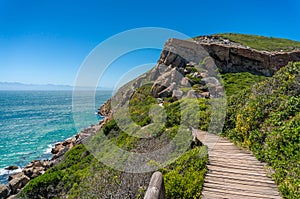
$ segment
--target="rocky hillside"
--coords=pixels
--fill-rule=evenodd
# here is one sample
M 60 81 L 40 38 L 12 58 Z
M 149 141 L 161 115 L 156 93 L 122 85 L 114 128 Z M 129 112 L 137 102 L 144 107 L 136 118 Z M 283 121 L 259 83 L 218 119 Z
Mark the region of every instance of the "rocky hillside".
M 229 40 L 223 37 L 215 35 L 217 36 L 207 36 L 199 37 L 195 38 L 196 42 L 205 48 L 216 63 L 218 67 L 223 73 L 234 72 L 250 72 L 254 74 L 262 75 L 267 76 L 273 76 L 281 67 L 286 66 L 289 61 L 300 61 L 299 47 L 289 52 L 286 52 L 282 50 L 273 52 L 258 50 L 252 48 Z
M 30 181 L 18 196 L 24 198 L 142 198 L 150 180 L 151 173 L 155 170 L 160 170 L 164 176 L 167 198 L 200 198 L 206 170 L 207 157 L 206 148 L 201 146 L 191 148 L 190 142 L 193 138 L 192 132 L 193 128 L 219 133 L 223 130 L 219 127 L 211 128 L 224 113 L 220 111 L 218 115 L 213 113 L 218 107 L 213 106 L 213 102 L 219 102 L 219 110 L 226 109 L 226 104 L 221 100 L 233 95 L 229 105 L 238 110 L 242 105 L 238 105 L 239 99 L 231 101 L 235 95 L 245 90 L 251 94 L 251 87 L 257 82 L 271 79 L 264 76 L 271 76 L 291 61 L 300 61 L 300 51 L 295 48 L 284 46 L 292 51 L 280 50 L 267 52 L 260 49 L 255 49 L 227 38 L 225 34 L 213 36 L 202 36 L 189 41 L 171 39 L 167 41 L 156 66 L 148 72 L 123 86 L 114 96 L 99 109 L 99 113 L 107 118 L 98 126 L 94 127 L 97 131 L 85 137 L 84 141 L 73 143 L 74 147 L 65 154 L 59 163 L 50 168 L 42 175 Z M 233 112 L 231 117 L 226 119 L 224 135 L 232 137 L 228 130 L 235 127 L 235 116 Z M 296 191 L 285 191 L 290 188 L 283 188 L 283 193 L 288 198 L 292 198 Z M 289 71 L 288 66 L 287 69 L 279 71 L 277 78 Z M 297 189 L 292 179 L 287 186 Z M 270 165 L 277 171 L 276 163 L 269 161 Z M 279 84 L 285 84 L 286 79 L 280 79 Z M 239 140 L 241 143 L 250 138 L 246 137 Z M 250 144 L 245 147 L 255 151 Z M 223 86 L 230 91 L 226 93 Z M 285 92 L 279 88 L 278 92 Z M 286 178 L 282 180 L 277 182 L 282 183 Z M 261 142 L 261 147 L 266 143 Z M 290 176 L 295 176 L 292 172 Z
M 121 99 L 127 100 L 131 97 L 135 89 L 145 83 L 152 84 L 151 92 L 154 97 L 181 97 L 185 95 L 195 95 L 199 97 L 208 96 L 207 89 L 204 89 L 207 82 L 214 83 L 214 89 L 211 89 L 211 92 L 220 89 L 220 85 L 215 78 L 210 76 L 218 76 L 213 70 L 217 67 L 221 73 L 228 73 L 249 72 L 256 75 L 267 76 L 272 76 L 281 68 L 286 65 L 291 61 L 300 61 L 300 42 L 295 42 L 288 46 L 283 46 L 282 49 L 292 49 L 287 52 L 273 47 L 277 51 L 272 51 L 258 50 L 227 39 L 227 34 L 221 36 L 217 35 L 211 36 L 203 36 L 197 37 L 189 41 L 184 41 L 176 39 L 171 39 L 167 41 L 156 66 L 152 70 L 121 88 L 119 94 L 115 95 L 115 100 L 121 103 L 116 104 L 116 109 L 124 103 Z M 109 112 L 109 102 L 100 108 L 99 113 L 107 116 Z M 181 88 L 194 86 L 195 88 L 199 85 L 201 92 L 197 92 L 199 89 L 193 89 L 190 93 L 183 93 Z M 268 40 L 268 38 L 261 37 L 259 41 L 264 40 Z M 278 39 L 277 43 L 281 43 L 282 39 Z M 215 74 L 208 74 L 209 71 Z

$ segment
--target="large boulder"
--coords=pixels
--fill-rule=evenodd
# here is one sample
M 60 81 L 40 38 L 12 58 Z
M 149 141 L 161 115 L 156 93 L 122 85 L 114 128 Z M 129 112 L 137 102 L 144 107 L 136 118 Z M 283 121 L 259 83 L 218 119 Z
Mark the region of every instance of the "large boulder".
M 39 160 L 34 160 L 29 164 L 25 166 L 22 172 L 24 174 L 31 179 L 32 179 L 40 175 L 45 173 L 45 172 L 50 166 L 50 161 L 48 160 L 41 161 Z M 12 175 L 11 174 L 10 179 L 18 177 L 23 174 L 20 173 L 18 174 Z
M 187 97 L 190 98 L 197 98 L 197 94 L 195 90 L 190 90 L 189 92 L 188 90 Z
M 177 86 L 175 82 L 174 81 L 171 85 L 162 91 L 158 93 L 158 97 L 162 98 L 171 97 L 173 93 L 173 91 L 177 89 Z
M 19 178 L 25 174 L 24 172 L 18 172 L 20 173 L 11 174 L 8 179 L 8 181 L 10 181 L 14 179 L 18 179 Z
M 54 149 L 53 147 L 51 151 L 52 154 L 56 154 L 60 152 L 59 151 L 63 148 L 64 148 L 64 147 L 61 142 L 56 144 L 55 145 Z
M 8 197 L 9 191 L 8 187 L 6 185 L 2 184 L 0 186 L 0 199 L 4 199 Z
M 189 87 L 193 84 L 192 83 L 187 77 L 183 77 L 180 83 L 180 84 L 185 87 Z
M 209 84 L 213 86 L 220 86 L 221 85 L 218 79 L 214 77 L 205 77 L 207 78 L 203 78 L 202 81 L 206 83 L 204 84 Z
M 11 192 L 11 194 L 15 194 L 19 192 L 18 191 L 26 185 L 30 180 L 30 178 L 25 175 L 21 175 L 17 178 L 15 178 L 10 181 L 9 180 L 9 185 Z
M 21 199 L 16 196 L 18 195 L 11 195 L 6 199 Z
M 26 167 L 28 168 L 24 168 L 22 172 L 27 176 L 30 178 L 32 178 L 33 174 L 33 172 L 34 168 L 32 167 Z
M 174 100 L 181 99 L 183 95 L 183 91 L 179 90 L 173 90 L 172 97 Z
M 13 165 L 6 167 L 5 170 L 9 170 L 10 171 L 19 169 L 19 167 L 14 165 Z
M 180 83 L 183 76 L 180 72 L 178 72 L 176 68 L 172 68 L 171 70 L 161 75 L 154 83 L 151 89 L 151 92 L 154 97 L 160 97 L 159 94 L 160 93 L 166 89 L 173 85 L 173 83 L 177 83 L 176 84 Z M 172 96 L 172 93 L 171 94 Z

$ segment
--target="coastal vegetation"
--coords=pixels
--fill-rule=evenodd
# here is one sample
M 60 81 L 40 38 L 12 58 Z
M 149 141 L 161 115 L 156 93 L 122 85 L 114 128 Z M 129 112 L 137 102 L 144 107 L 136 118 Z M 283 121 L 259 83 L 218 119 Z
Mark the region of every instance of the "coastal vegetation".
M 231 78 L 224 78 L 225 86 L 232 91 L 229 100 L 227 117 L 223 134 L 241 146 L 251 149 L 259 160 L 269 163 L 274 170 L 273 177 L 279 185 L 280 190 L 286 198 L 292 198 L 299 193 L 299 123 L 299 114 L 300 104 L 298 83 L 300 67 L 300 63 L 289 64 L 289 65 L 281 70 L 273 77 L 261 82 L 261 78 L 256 77 L 247 73 L 241 75 L 242 79 L 246 79 L 247 75 L 251 81 L 247 81 L 243 87 L 235 87 Z M 24 189 L 22 193 L 29 198 L 45 197 L 45 194 L 51 195 L 51 189 L 54 196 L 58 192 L 63 195 L 67 195 L 71 198 L 75 198 L 81 195 L 88 194 L 93 195 L 105 192 L 110 193 L 117 187 L 122 190 L 121 184 L 125 184 L 124 177 L 120 171 L 114 170 L 99 162 L 87 151 L 83 145 L 78 145 L 67 153 L 64 161 L 48 170 L 45 174 L 33 179 Z M 191 198 L 200 194 L 206 169 L 207 158 L 199 157 L 199 151 L 204 147 L 198 147 L 187 152 L 171 164 L 161 170 L 164 175 L 167 195 L 170 199 L 179 196 L 183 198 Z M 156 103 L 150 96 L 150 87 L 146 86 L 138 90 L 131 101 L 132 105 L 131 114 L 137 123 L 146 126 L 152 119 L 146 114 L 151 104 Z M 113 134 L 110 139 L 114 139 L 118 146 L 128 150 L 142 147 L 145 143 L 143 139 L 128 135 L 120 130 L 116 122 L 112 119 L 102 128 L 105 135 Z M 167 114 L 167 118 L 164 130 L 161 134 L 166 144 L 176 133 L 181 122 L 180 108 L 182 101 L 164 103 Z M 209 117 L 209 104 L 207 99 L 198 99 L 200 108 L 199 114 L 203 119 L 199 125 L 201 129 L 206 130 L 208 125 Z M 145 185 L 137 189 L 133 195 L 141 195 L 146 189 Z M 101 186 L 94 190 L 87 189 L 87 187 Z M 260 82 L 251 89 L 251 84 L 257 81 Z M 136 117 L 144 113 L 146 117 Z M 93 177 L 94 181 L 91 186 L 90 181 Z M 230 77 L 229 73 L 224 77 Z M 149 180 L 150 174 L 146 174 Z M 236 73 L 231 76 L 236 77 Z M 116 187 L 112 189 L 107 187 Z M 97 176 L 96 180 L 93 176 Z
M 61 163 L 52 167 L 44 174 L 30 181 L 20 194 L 23 198 L 121 198 L 125 195 L 129 198 L 143 198 L 152 173 L 151 172 L 136 174 L 124 172 L 113 168 L 98 160 L 105 159 L 114 161 L 113 153 L 115 149 L 104 143 L 110 143 L 125 151 L 131 152 L 144 153 L 162 148 L 176 138 L 175 149 L 181 149 L 180 156 L 171 153 L 169 161 L 165 164 L 149 158 L 149 164 L 157 166 L 162 173 L 164 178 L 167 198 L 200 198 L 205 175 L 207 171 L 206 164 L 208 163 L 207 150 L 206 146 L 198 146 L 194 148 L 185 147 L 191 138 L 191 127 L 207 131 L 210 123 L 212 114 L 211 99 L 205 98 L 192 99 L 184 98 L 165 97 L 160 101 L 152 95 L 151 90 L 152 84 L 147 84 L 135 89 L 128 103 L 128 114 L 122 107 L 114 113 L 114 119 L 109 119 L 97 134 L 90 139 L 85 145 L 79 144 L 66 153 Z M 300 86 L 300 62 L 294 62 L 281 69 L 272 77 L 267 77 L 246 72 L 220 74 L 227 96 L 227 113 L 222 135 L 241 147 L 251 150 L 257 159 L 267 163 L 269 172 L 272 177 L 279 186 L 280 191 L 284 198 L 293 199 L 300 198 L 300 164 L 299 160 L 300 154 Z M 255 36 L 232 34 L 218 34 L 230 40 L 259 50 L 278 51 L 290 51 L 300 47 L 299 42 Z M 187 74 L 187 78 L 194 83 L 192 88 L 180 88 L 185 94 L 191 89 L 195 91 L 203 92 L 205 85 L 201 85 L 202 78 Z M 197 72 L 193 66 L 186 66 L 191 73 Z M 118 160 L 125 164 L 125 156 L 120 156 Z M 92 152 L 88 149 L 95 147 L 101 150 Z M 106 150 L 108 153 L 99 153 Z
M 227 137 L 241 146 L 250 149 L 260 161 L 268 163 L 271 167 L 273 171 L 272 176 L 279 185 L 279 189 L 285 198 L 298 198 L 300 195 L 300 164 L 299 160 L 300 154 L 300 119 L 300 89 L 299 85 L 300 77 L 300 62 L 287 64 L 289 65 L 283 68 L 279 71 L 271 78 L 257 84 L 254 87 L 246 89 L 230 98 L 228 104 L 227 115 L 223 135 Z
M 247 46 L 254 49 L 268 51 L 283 51 L 288 52 L 296 49 L 300 49 L 300 42 L 286 39 L 277 38 L 261 36 L 244 34 L 229 33 L 225 33 L 223 34 L 216 34 L 217 36 L 221 36 L 230 40 L 231 41 L 242 44 L 242 45 Z
M 262 81 L 266 79 L 268 77 L 263 76 L 255 75 L 248 72 L 240 72 L 236 73 L 229 73 L 221 74 L 222 79 L 225 90 L 227 96 L 231 96 L 240 92 L 245 89 L 247 89 L 251 88 L 254 84 Z
M 133 174 L 127 174 L 113 169 L 100 162 L 88 152 L 84 145 L 80 144 L 73 148 L 65 154 L 65 159 L 58 165 L 51 168 L 44 174 L 32 180 L 23 190 L 21 196 L 27 198 L 38 198 L 55 196 L 60 197 L 68 195 L 68 198 L 87 197 L 116 197 L 129 187 L 132 191 L 126 194 L 132 198 L 138 197 L 142 197 L 146 189 L 152 173 L 139 174 L 139 182 L 132 182 Z M 184 147 L 183 155 L 178 158 L 174 157 L 169 165 L 160 170 L 164 175 L 167 198 L 175 198 L 175 196 L 182 198 L 192 198 L 195 196 L 200 197 L 206 171 L 207 156 L 206 147 L 199 147 L 189 150 Z M 179 131 L 179 124 L 188 125 L 189 117 L 182 124 L 180 110 L 181 106 L 185 106 L 187 112 L 193 112 L 193 106 L 187 107 L 191 104 L 185 100 L 164 103 L 166 114 L 166 121 L 162 129 L 154 129 L 155 134 L 154 138 L 148 139 L 138 138 L 135 136 L 131 136 L 121 130 L 116 121 L 112 119 L 103 126 L 100 133 L 93 137 L 91 143 L 101 139 L 103 134 L 109 137 L 110 141 L 114 143 L 119 147 L 125 150 L 131 151 L 136 150 L 152 150 L 161 148 L 172 140 Z M 130 107 L 131 118 L 138 124 L 143 127 L 149 125 L 152 121 L 148 113 L 151 106 L 157 105 L 156 99 L 150 96 L 150 88 L 149 84 L 137 89 L 137 91 L 130 100 Z M 199 125 L 203 130 L 207 130 L 209 119 L 209 104 L 207 99 L 198 99 L 200 107 L 198 116 L 203 117 Z M 186 140 L 178 143 L 177 147 L 185 146 Z M 160 163 L 151 162 L 155 165 Z M 189 131 L 188 135 L 192 134 Z

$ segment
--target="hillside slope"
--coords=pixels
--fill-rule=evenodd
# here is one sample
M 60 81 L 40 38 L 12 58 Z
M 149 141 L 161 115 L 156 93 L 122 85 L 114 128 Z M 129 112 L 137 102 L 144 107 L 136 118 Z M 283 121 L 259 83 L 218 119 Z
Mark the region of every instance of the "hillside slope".
M 293 147 L 287 157 L 292 157 L 292 167 L 282 167 L 287 163 L 282 154 L 273 154 L 275 150 L 266 150 L 273 153 L 268 156 L 261 150 L 265 144 L 264 140 L 269 126 L 262 128 L 265 134 L 252 134 L 247 125 L 247 112 L 243 108 L 252 95 L 250 87 L 256 82 L 265 81 L 253 87 L 263 89 L 263 85 L 268 85 L 274 82 L 278 85 L 284 85 L 288 87 L 268 88 L 275 90 L 281 98 L 286 101 L 282 108 L 291 107 L 295 99 L 289 98 L 298 92 L 296 84 L 289 81 L 290 76 L 298 77 L 294 72 L 299 69 L 297 64 L 290 65 L 282 70 L 273 78 L 265 80 L 264 76 L 271 76 L 290 61 L 300 60 L 300 51 L 271 53 L 247 48 L 241 44 L 233 46 L 222 37 L 198 37 L 194 42 L 174 39 L 168 40 L 156 66 L 147 73 L 123 86 L 112 99 L 100 108 L 99 113 L 106 116 L 105 123 L 98 133 L 86 141 L 77 142 L 71 150 L 66 153 L 62 161 L 50 169 L 44 174 L 30 181 L 19 196 L 25 198 L 142 198 L 149 182 L 152 171 L 161 170 L 164 174 L 167 198 L 201 198 L 203 179 L 206 172 L 207 155 L 205 147 L 189 148 L 193 128 L 220 133 L 221 129 L 218 125 L 211 128 L 224 114 L 221 110 L 219 115 L 213 112 L 216 108 L 211 105 L 215 102 L 220 102 L 220 109 L 226 108 L 223 99 L 227 99 L 222 84 L 231 92 L 225 92 L 231 96 L 229 103 L 224 132 L 225 135 L 251 149 L 262 160 L 270 163 L 279 174 L 275 179 L 280 184 L 282 193 L 287 197 L 293 198 L 297 192 L 297 180 L 298 170 L 293 167 L 299 164 Z M 280 102 L 274 97 L 269 100 L 267 91 L 261 91 L 262 96 L 257 93 L 257 108 L 251 107 L 255 110 L 272 110 L 275 117 L 279 108 L 269 109 L 265 102 Z M 261 127 L 259 122 L 267 115 L 254 115 L 250 117 L 249 122 L 253 122 L 254 133 Z M 297 114 L 289 122 L 284 115 L 279 121 L 286 125 L 295 125 L 298 132 Z M 294 148 L 299 146 L 298 134 L 293 134 L 292 138 Z M 289 150 L 285 142 L 273 142 L 277 147 Z M 284 169 L 292 169 L 290 175 L 283 175 Z M 285 136 L 277 138 L 290 137 L 287 131 Z M 219 74 L 218 69 L 227 74 Z M 235 110 L 239 110 L 240 116 L 236 114 Z M 167 150 L 159 150 L 167 146 Z M 159 155 L 152 152 L 160 151 Z M 276 159 L 277 155 L 282 158 Z M 230 72 L 240 72 L 234 74 Z M 258 141 L 253 138 L 258 137 Z

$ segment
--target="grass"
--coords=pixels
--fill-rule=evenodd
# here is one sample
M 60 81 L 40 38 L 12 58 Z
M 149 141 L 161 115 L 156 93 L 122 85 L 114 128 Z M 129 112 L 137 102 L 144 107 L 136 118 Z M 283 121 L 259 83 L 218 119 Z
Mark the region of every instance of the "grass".
M 226 73 L 221 75 L 224 85 L 225 91 L 227 96 L 231 96 L 238 93 L 243 90 L 251 87 L 256 83 L 260 82 L 266 79 L 268 77 L 262 76 L 254 75 L 248 72 L 241 72 L 239 73 Z
M 300 42 L 286 39 L 277 38 L 260 36 L 243 34 L 226 33 L 224 34 L 217 34 L 215 35 L 221 36 L 230 40 L 231 41 L 239 43 L 245 46 L 249 46 L 250 47 L 258 50 L 271 51 L 284 51 L 288 52 L 296 49 L 300 49 Z

